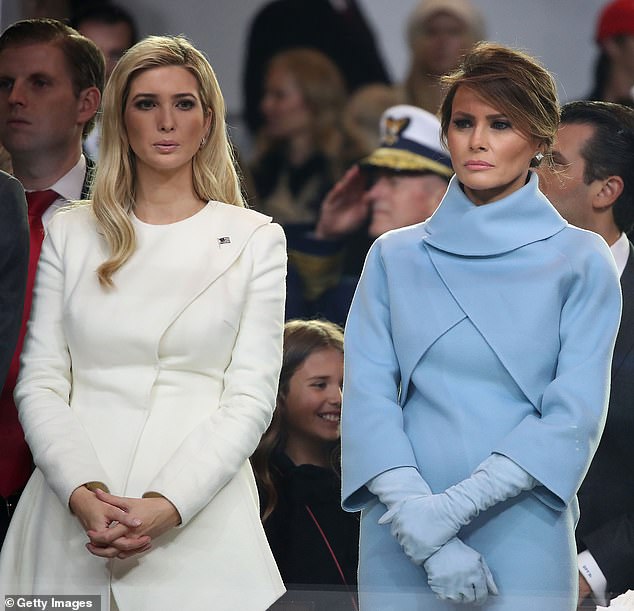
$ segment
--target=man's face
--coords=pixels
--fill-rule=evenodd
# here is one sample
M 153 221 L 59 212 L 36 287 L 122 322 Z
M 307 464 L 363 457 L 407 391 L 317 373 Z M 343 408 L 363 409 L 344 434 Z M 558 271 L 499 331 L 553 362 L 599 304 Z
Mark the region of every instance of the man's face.
M 389 172 L 379 171 L 376 177 L 376 181 L 366 194 L 370 202 L 371 218 L 369 233 L 371 237 L 377 237 L 389 230 L 400 228 L 421 222 L 430 217 L 438 206 L 447 188 L 447 181 L 436 174 L 412 175 L 401 175 Z
M 68 151 L 80 145 L 83 124 L 85 120 L 81 98 L 76 96 L 63 52 L 53 44 L 35 43 L 6 48 L 0 54 L 0 140 L 14 159 L 31 154 L 49 154 L 58 156 L 60 151 Z
M 554 145 L 553 156 L 555 164 L 554 170 L 545 167 L 539 170 L 540 180 L 540 188 L 563 217 L 571 224 L 583 228 L 590 228 L 593 209 L 592 201 L 598 187 L 598 180 L 588 185 L 584 181 L 585 161 L 581 153 L 586 143 L 594 135 L 594 127 L 586 124 L 569 123 L 560 125 Z
M 87 20 L 79 25 L 78 30 L 81 34 L 90 39 L 97 45 L 104 55 L 105 59 L 105 77 L 107 81 L 115 66 L 125 51 L 132 46 L 132 34 L 129 24 L 125 22 L 117 22 L 111 24 Z

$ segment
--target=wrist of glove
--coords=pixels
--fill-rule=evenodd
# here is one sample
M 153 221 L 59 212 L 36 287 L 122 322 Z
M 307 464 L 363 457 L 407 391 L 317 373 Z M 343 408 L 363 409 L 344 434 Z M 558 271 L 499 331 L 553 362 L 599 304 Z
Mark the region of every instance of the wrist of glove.
M 490 570 L 483 558 L 478 552 L 454 537 L 450 540 L 424 562 L 423 566 L 427 574 L 429 586 L 439 599 L 460 603 L 474 603 L 479 605 L 484 603 L 490 594 L 497 595 L 498 590 Z
M 482 511 L 535 486 L 536 480 L 510 459 L 498 454 L 494 454 L 481 463 L 471 476 L 440 494 L 410 496 L 392 506 L 378 521 L 382 524 L 391 523 L 391 531 L 412 561 L 418 564 L 422 563 L 458 533 L 463 526 L 467 524 Z
M 480 464 L 470 477 L 445 490 L 446 500 L 445 506 L 454 521 L 462 526 L 471 522 L 479 513 L 503 501 L 516 496 L 525 490 L 531 489 L 538 483 L 534 478 L 512 460 L 502 455 L 493 454 Z
M 432 492 L 428 485 L 415 467 L 399 467 L 384 472 L 375 477 L 366 484 L 367 488 L 375 495 L 379 498 L 380 502 L 384 504 L 388 510 L 381 519 L 389 522 L 394 514 L 405 500 L 412 497 L 430 495 Z

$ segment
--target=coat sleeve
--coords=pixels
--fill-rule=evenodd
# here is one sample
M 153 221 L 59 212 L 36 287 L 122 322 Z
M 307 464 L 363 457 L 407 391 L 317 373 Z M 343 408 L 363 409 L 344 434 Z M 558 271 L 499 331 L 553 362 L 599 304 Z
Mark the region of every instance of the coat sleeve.
M 581 541 L 585 544 L 607 579 L 608 591 L 616 594 L 620 594 L 631 588 L 634 583 L 634 511 L 627 514 L 623 514 L 607 522 L 594 531 L 583 536 Z M 610 503 L 608 498 L 605 503 Z
M 563 296 L 559 327 L 559 350 L 554 378 L 544 390 L 538 412 L 526 417 L 503 439 L 494 451 L 512 459 L 542 484 L 534 489 L 534 494 L 552 508 L 562 510 L 572 501 L 588 469 L 599 442 L 605 422 L 609 393 L 611 360 L 620 319 L 621 295 L 617 271 L 612 256 L 602 238 L 586 232 L 588 241 L 578 243 L 574 259 L 570 260 L 570 281 Z M 533 359 L 539 355 L 527 355 Z
M 34 288 L 32 309 L 21 359 L 21 368 L 14 395 L 22 426 L 36 465 L 42 472 L 48 484 L 63 504 L 67 505 L 71 494 L 75 488 L 89 482 L 98 482 L 106 491 L 108 478 L 82 425 L 69 405 L 72 375 L 72 364 L 63 324 L 64 300 L 64 266 L 63 257 L 66 217 L 73 213 L 61 213 L 52 219 L 42 246 Z
M 23 189 L 18 181 L 3 172 L 0 176 L 0 225 L 2 229 L 0 236 L 0 391 L 6 378 L 18 338 L 23 312 L 29 252 L 29 232 L 27 218 L 27 207 Z
M 381 253 L 380 238 L 371 248 L 358 285 L 346 325 L 342 425 L 342 497 L 344 510 L 357 511 L 375 498 L 364 485 L 378 474 L 393 468 L 405 466 L 417 468 L 412 446 L 403 428 L 403 414 L 398 402 L 400 387 L 400 369 L 392 339 L 388 279 Z
M 187 524 L 236 474 L 258 445 L 260 439 L 270 422 L 275 404 L 282 354 L 285 291 L 286 249 L 284 234 L 278 225 L 268 224 L 256 230 L 241 256 L 250 256 L 252 272 L 230 363 L 224 374 L 224 386 L 219 408 L 188 435 L 149 485 L 146 494 L 159 493 L 169 499 L 179 511 L 183 525 Z

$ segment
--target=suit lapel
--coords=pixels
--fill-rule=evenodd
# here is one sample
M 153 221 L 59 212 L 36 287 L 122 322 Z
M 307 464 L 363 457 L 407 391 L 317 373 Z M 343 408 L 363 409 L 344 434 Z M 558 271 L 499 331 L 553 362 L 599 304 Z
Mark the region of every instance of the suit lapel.
M 612 373 L 612 378 L 617 375 L 627 356 L 634 348 L 634 246 L 630 243 L 630 253 L 625 268 L 621 277 L 621 284 L 623 300 L 623 305 L 621 321 L 616 341 L 613 360 Z

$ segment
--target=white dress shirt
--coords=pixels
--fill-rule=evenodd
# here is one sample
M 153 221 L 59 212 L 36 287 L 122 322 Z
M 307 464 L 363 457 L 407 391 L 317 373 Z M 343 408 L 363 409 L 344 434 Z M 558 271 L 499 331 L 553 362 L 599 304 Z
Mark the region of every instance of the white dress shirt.
M 47 188 L 57 192 L 59 196 L 44 213 L 42 216 L 42 223 L 45 229 L 56 211 L 71 201 L 80 200 L 86 172 L 86 159 L 82 153 L 78 162 L 72 169 L 53 184 Z

